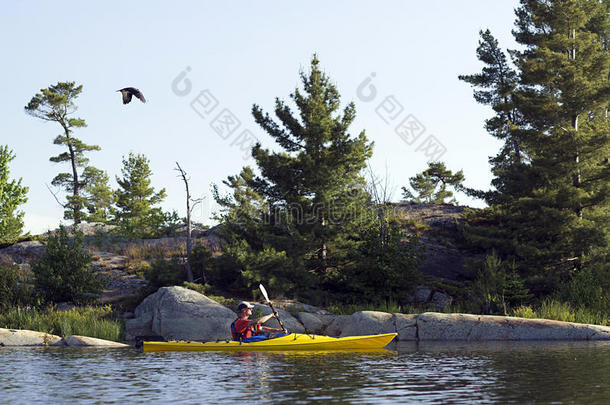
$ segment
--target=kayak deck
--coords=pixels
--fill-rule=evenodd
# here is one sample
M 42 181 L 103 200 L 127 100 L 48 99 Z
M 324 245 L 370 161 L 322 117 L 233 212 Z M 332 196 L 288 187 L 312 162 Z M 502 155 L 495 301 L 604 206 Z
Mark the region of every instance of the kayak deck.
M 199 342 L 187 341 L 173 341 L 165 342 L 143 341 L 143 352 L 174 351 L 208 351 L 212 350 L 239 351 L 270 351 L 339 350 L 370 350 L 381 349 L 393 340 L 397 333 L 392 333 L 375 335 L 355 336 L 337 338 L 326 336 L 293 333 L 289 335 L 248 343 L 236 341 Z

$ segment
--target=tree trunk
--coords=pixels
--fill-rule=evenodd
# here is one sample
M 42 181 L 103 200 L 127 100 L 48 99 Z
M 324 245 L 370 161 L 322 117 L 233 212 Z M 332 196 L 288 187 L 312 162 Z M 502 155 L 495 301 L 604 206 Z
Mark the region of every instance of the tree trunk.
M 191 204 L 190 206 L 191 199 L 189 189 L 188 180 L 185 173 L 179 165 L 177 161 L 176 164 L 181 174 L 183 180 L 185 184 L 186 192 L 186 202 L 187 208 L 186 225 L 187 229 L 186 231 L 187 235 L 186 240 L 186 257 L 185 266 L 187 278 L 188 283 L 194 281 L 193 274 L 190 262 L 190 258 L 192 253 L 191 223 Z M 206 281 L 204 272 L 202 272 L 203 281 L 204 285 Z
M 574 187 L 578 188 L 582 188 L 580 161 L 580 154 L 578 144 L 578 140 L 576 135 L 578 131 L 578 113 L 571 116 L 571 125 L 574 132 L 574 159 L 576 171 L 574 175 L 573 182 Z M 583 248 L 579 254 L 579 259 L 576 266 L 577 270 L 580 270 L 584 265 L 586 253 Z M 579 219 L 583 219 L 583 211 L 582 202 L 579 198 L 577 209 L 576 207 L 576 213 Z M 573 42 L 569 57 L 572 61 L 576 59 L 576 47 Z M 576 30 L 572 29 L 570 32 L 570 38 L 575 41 L 576 35 Z
M 74 224 L 78 224 L 81 222 L 80 209 L 81 204 L 79 200 L 80 185 L 78 179 L 78 175 L 76 157 L 75 153 L 70 136 L 70 131 L 66 124 L 62 120 L 60 123 L 64 129 L 67 140 L 68 147 L 70 155 L 72 171 L 73 175 L 73 195 L 74 199 L 72 203 L 73 217 Z

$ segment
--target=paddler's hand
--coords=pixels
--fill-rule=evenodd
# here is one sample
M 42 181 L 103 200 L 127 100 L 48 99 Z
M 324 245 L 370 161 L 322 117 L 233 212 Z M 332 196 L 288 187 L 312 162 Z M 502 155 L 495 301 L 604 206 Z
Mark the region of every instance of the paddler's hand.
M 277 311 L 273 311 L 273 316 L 277 318 L 278 318 L 279 315 Z
M 282 329 L 283 333 L 288 334 L 288 332 L 286 328 L 284 328 Z

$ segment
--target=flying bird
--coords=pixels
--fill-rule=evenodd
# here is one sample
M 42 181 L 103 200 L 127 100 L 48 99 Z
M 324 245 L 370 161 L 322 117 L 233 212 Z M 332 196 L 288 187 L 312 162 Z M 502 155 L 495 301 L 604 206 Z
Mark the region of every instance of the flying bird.
M 131 100 L 133 95 L 139 99 L 145 104 L 146 100 L 143 94 L 137 89 L 133 87 L 129 87 L 118 90 L 117 91 L 122 93 L 122 96 L 123 104 L 128 104 Z

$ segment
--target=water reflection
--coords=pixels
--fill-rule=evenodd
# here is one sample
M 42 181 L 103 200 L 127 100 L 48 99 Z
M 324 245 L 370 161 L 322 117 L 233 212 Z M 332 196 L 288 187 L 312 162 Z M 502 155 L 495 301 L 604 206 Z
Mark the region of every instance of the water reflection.
M 246 353 L 200 352 L 196 353 L 182 352 L 141 353 L 133 350 L 50 348 L 0 348 L 0 403 L 92 403 L 225 403 L 248 400 L 260 403 L 444 403 L 529 403 L 533 402 L 578 403 L 610 403 L 610 342 L 600 343 L 587 342 L 527 343 L 518 342 L 472 343 L 400 343 L 385 351 L 374 353 L 328 352 L 262 352 Z

